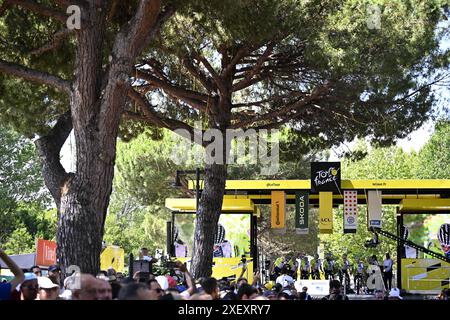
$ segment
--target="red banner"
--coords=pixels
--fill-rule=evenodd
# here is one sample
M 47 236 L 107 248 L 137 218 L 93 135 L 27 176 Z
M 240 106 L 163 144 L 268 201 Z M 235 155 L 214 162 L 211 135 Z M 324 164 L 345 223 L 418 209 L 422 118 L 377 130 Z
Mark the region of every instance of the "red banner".
M 41 266 L 48 266 L 55 265 L 56 263 L 56 251 L 57 245 L 55 241 L 44 240 L 42 239 L 38 239 L 36 248 L 37 248 L 36 256 L 36 260 L 35 264 Z

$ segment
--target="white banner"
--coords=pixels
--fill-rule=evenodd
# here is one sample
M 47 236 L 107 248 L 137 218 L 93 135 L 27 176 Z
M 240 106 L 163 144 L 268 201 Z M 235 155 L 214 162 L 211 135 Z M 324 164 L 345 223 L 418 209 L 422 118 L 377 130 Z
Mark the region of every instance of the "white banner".
M 344 233 L 356 233 L 357 227 L 357 215 L 358 211 L 357 200 L 357 191 L 353 190 L 344 190 L 344 212 L 343 216 L 344 222 Z
M 294 282 L 295 289 L 296 287 L 297 292 L 302 292 L 302 287 L 306 287 L 308 288 L 307 293 L 311 295 L 317 295 L 324 296 L 329 294 L 329 288 L 330 284 L 329 280 L 298 280 Z
M 368 213 L 368 227 L 371 228 L 371 227 L 378 228 L 382 228 L 382 193 L 381 191 L 377 191 L 371 190 L 372 191 L 368 191 L 368 203 L 367 207 Z

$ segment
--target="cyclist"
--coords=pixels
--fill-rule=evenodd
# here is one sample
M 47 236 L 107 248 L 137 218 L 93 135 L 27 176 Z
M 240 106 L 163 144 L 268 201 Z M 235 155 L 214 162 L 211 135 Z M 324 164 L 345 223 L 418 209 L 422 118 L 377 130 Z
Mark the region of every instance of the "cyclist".
M 301 279 L 303 279 L 308 280 L 309 278 L 310 263 L 309 263 L 307 255 L 306 257 L 305 255 L 301 261 L 300 267 L 301 269 Z
M 354 281 L 356 292 L 358 294 L 359 294 L 361 287 L 362 289 L 362 285 L 364 282 L 364 267 L 365 269 L 364 263 L 362 259 L 359 259 L 358 263 L 356 267 Z
M 311 262 L 311 276 L 313 280 L 320 280 L 320 272 L 323 272 L 322 264 L 320 260 L 318 255 L 316 254 L 314 259 Z
M 340 281 L 345 280 L 345 282 L 344 283 L 347 290 L 350 288 L 350 274 L 349 276 L 350 263 L 347 257 L 347 254 L 343 254 L 342 259 L 343 259 L 342 264 L 340 270 Z M 346 277 L 345 278 L 345 279 L 342 278 Z
M 334 280 L 334 262 L 329 254 L 327 254 L 326 258 L 324 261 L 324 266 L 325 279 L 328 280 Z
M 276 279 L 280 274 L 282 270 L 286 264 L 286 260 L 284 257 L 280 257 L 276 259 L 273 266 L 273 270 L 272 275 L 273 273 L 273 278 L 275 278 Z
M 295 260 L 295 256 L 291 256 L 293 257 L 289 260 L 288 265 L 293 278 L 296 280 L 297 280 L 297 278 L 298 262 L 296 258 Z
M 450 224 L 446 223 L 442 224 L 438 232 L 437 236 L 440 243 L 445 256 L 450 259 Z

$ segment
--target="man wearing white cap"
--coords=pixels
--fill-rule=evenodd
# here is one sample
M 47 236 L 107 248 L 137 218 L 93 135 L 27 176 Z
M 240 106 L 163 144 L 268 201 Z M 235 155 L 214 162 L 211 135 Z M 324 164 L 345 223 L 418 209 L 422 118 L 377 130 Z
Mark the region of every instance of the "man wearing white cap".
M 35 274 L 33 273 L 25 273 L 25 278 L 21 285 L 20 286 L 20 296 L 21 294 L 20 300 L 34 300 L 37 298 L 38 292 L 39 287 L 37 278 Z
M 51 281 L 49 278 L 45 277 L 38 277 L 39 293 L 38 299 L 41 300 L 57 300 L 59 295 L 59 286 Z

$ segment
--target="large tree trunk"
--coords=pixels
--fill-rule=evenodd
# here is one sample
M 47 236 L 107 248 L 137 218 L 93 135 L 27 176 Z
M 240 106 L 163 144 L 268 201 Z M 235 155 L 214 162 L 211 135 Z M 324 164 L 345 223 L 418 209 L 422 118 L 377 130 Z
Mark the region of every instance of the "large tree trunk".
M 224 95 L 219 98 L 219 103 L 213 106 L 216 111 L 216 115 L 210 115 L 209 122 L 210 127 L 220 131 L 222 136 L 222 163 L 218 157 L 219 163 L 206 163 L 204 177 L 204 187 L 199 202 L 199 206 L 197 212 L 194 238 L 193 259 L 191 265 L 191 272 L 196 278 L 205 277 L 210 277 L 212 273 L 214 243 L 214 239 L 217 232 L 225 190 L 225 186 L 227 174 L 227 167 L 226 162 L 229 152 L 226 139 L 226 129 L 230 123 L 231 113 L 231 93 Z M 218 148 L 213 150 L 215 153 L 219 152 Z M 231 87 L 231 80 L 228 85 Z M 217 153 L 211 156 L 216 157 Z
M 84 273 L 97 274 L 100 270 L 100 257 L 105 219 L 111 193 L 116 153 L 116 141 L 118 134 L 120 120 L 130 87 L 130 78 L 136 58 L 149 43 L 164 21 L 173 13 L 173 8 L 161 13 L 161 3 L 157 0 L 140 0 L 135 16 L 121 30 L 116 37 L 109 58 L 108 68 L 103 68 L 105 48 L 104 42 L 108 2 L 103 0 L 93 0 L 86 3 L 82 10 L 83 24 L 81 30 L 77 31 L 75 77 L 70 90 L 70 112 L 60 119 L 51 132 L 36 143 L 42 162 L 45 182 L 53 197 L 58 209 L 57 256 L 63 272 L 72 265 Z M 59 161 L 59 152 L 73 126 L 76 145 L 76 173 L 66 174 Z
M 203 191 L 199 201 L 198 213 L 196 217 L 196 224 L 194 238 L 193 260 L 191 266 L 191 271 L 195 278 L 206 277 L 210 277 L 212 272 L 213 252 L 214 240 L 220 215 L 225 188 L 225 184 L 227 171 L 225 164 L 213 164 L 206 166 L 205 170 L 204 185 Z

